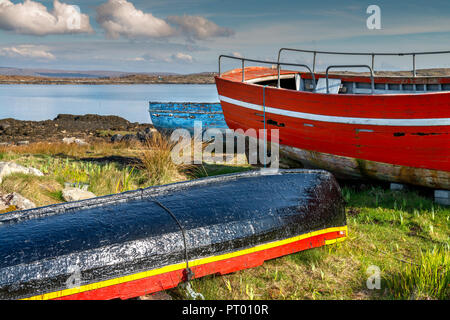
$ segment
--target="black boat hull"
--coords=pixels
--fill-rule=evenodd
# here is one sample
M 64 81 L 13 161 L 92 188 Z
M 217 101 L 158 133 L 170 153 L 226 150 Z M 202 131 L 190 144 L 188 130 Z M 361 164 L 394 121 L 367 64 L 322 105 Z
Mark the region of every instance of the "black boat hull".
M 186 278 L 186 258 L 195 277 L 213 273 L 226 273 L 260 264 L 266 259 L 344 239 L 346 235 L 346 223 L 344 206 L 339 187 L 332 175 L 324 171 L 312 170 L 294 170 L 272 175 L 261 175 L 258 171 L 210 178 L 134 191 L 116 195 L 0 215 L 0 299 L 100 299 L 127 298 L 173 287 Z

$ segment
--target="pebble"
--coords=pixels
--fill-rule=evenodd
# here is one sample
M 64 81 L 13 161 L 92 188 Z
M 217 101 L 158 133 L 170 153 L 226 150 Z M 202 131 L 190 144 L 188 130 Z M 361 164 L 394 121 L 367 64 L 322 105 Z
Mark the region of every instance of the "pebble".
M 80 145 L 87 145 L 87 142 L 86 144 L 85 140 L 73 137 L 69 138 L 63 138 L 62 141 L 67 144 L 71 144 L 74 143 Z
M 13 162 L 0 162 L 0 183 L 1 183 L 4 177 L 13 173 L 22 173 L 30 175 L 42 176 L 44 175 L 40 170 L 33 168 L 28 168 L 17 164 Z
M 96 196 L 95 194 L 89 191 L 84 190 L 77 188 L 70 187 L 68 188 L 63 189 L 62 194 L 63 199 L 68 202 L 84 200 L 92 198 L 95 198 Z
M 36 206 L 33 202 L 26 198 L 15 192 L 7 194 L 0 194 L 0 211 L 2 211 L 9 208 L 9 207 L 13 206 L 19 210 L 25 210 L 29 209 L 36 208 Z

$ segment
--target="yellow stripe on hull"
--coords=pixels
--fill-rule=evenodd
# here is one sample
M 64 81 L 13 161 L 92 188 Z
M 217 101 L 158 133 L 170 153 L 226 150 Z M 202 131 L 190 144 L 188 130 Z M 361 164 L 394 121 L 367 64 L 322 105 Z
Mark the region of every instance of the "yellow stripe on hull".
M 98 282 L 77 287 L 39 295 L 23 299 L 24 300 L 49 300 L 80 293 L 95 290 L 106 287 L 120 284 L 153 276 L 174 271 L 181 270 L 186 268 L 186 262 L 174 264 L 160 268 L 108 280 Z M 308 238 L 332 232 L 344 232 L 344 237 L 324 241 L 326 246 L 327 245 L 343 241 L 347 238 L 348 230 L 347 226 L 346 226 L 323 229 L 283 240 L 276 241 L 237 251 L 216 256 L 207 257 L 189 261 L 189 266 L 193 267 L 241 256 L 281 246 L 299 241 Z

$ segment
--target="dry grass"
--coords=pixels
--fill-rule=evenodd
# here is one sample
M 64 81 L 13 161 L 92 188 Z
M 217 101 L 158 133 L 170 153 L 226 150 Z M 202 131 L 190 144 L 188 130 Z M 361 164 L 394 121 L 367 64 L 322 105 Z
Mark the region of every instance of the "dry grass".
M 13 175 L 6 177 L 0 187 L 5 192 L 17 192 L 28 198 L 39 206 L 64 201 L 61 197 L 61 191 L 65 183 L 89 185 L 89 190 L 98 196 L 106 195 L 189 179 L 192 176 L 187 173 L 189 166 L 175 164 L 171 158 L 171 151 L 174 145 L 167 137 L 159 134 L 154 134 L 152 139 L 143 144 L 136 141 L 116 143 L 98 142 L 85 145 L 40 142 L 22 146 L 1 146 L 0 151 L 0 161 L 13 161 L 21 165 L 38 169 L 45 174 L 44 178 L 21 175 Z M 42 187 L 47 185 L 47 189 Z
M 5 192 L 9 193 L 16 192 L 35 203 L 38 206 L 44 206 L 62 202 L 61 194 L 62 186 L 56 179 L 49 177 L 40 177 L 21 174 L 13 174 L 4 178 L 1 185 L 1 189 Z
M 143 151 L 140 155 L 140 159 L 149 181 L 150 185 L 158 185 L 178 181 L 186 180 L 187 178 L 183 171 L 185 171 L 191 166 L 182 164 L 176 164 L 172 159 L 172 151 L 176 143 L 170 141 L 168 137 L 159 133 L 154 133 L 151 138 L 144 145 Z
M 111 143 L 103 141 L 85 145 L 79 145 L 75 143 L 69 144 L 61 142 L 42 142 L 32 143 L 28 145 L 16 146 L 0 146 L 0 154 L 7 155 L 45 155 L 52 156 L 75 157 L 77 158 L 89 156 L 105 156 L 118 155 L 125 156 L 123 155 L 131 156 L 135 155 L 135 149 L 140 150 L 140 143 L 135 141 L 127 142 Z

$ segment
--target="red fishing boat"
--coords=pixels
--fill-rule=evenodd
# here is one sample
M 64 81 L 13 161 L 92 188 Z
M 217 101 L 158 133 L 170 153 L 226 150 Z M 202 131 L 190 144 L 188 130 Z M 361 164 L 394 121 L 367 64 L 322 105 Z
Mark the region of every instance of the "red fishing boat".
M 340 177 L 371 178 L 394 182 L 414 184 L 439 189 L 450 190 L 450 75 L 422 75 L 416 72 L 416 56 L 449 53 L 450 51 L 405 53 L 350 53 L 313 51 L 281 48 L 278 55 L 278 61 L 272 62 L 223 55 L 219 57 L 219 74 L 215 80 L 225 119 L 230 129 L 268 129 L 266 140 L 271 140 L 270 129 L 279 129 L 279 143 L 281 153 L 298 160 L 306 167 L 314 167 L 328 170 Z M 375 57 L 381 55 L 412 56 L 413 70 L 411 75 L 389 76 L 373 71 Z M 318 54 L 368 55 L 372 57 L 372 65 L 329 65 L 323 73 L 315 72 L 315 61 Z M 314 55 L 313 67 L 304 64 L 284 63 L 279 60 L 283 51 L 309 52 Z M 221 73 L 221 62 L 222 58 L 237 59 L 243 63 L 241 68 Z M 266 63 L 270 67 L 246 67 L 245 62 Z M 284 70 L 281 66 L 302 67 L 305 71 Z M 366 68 L 367 73 L 350 73 L 355 68 Z M 344 73 L 329 73 L 338 70 L 347 69 Z M 250 136 L 256 130 L 248 130 Z

